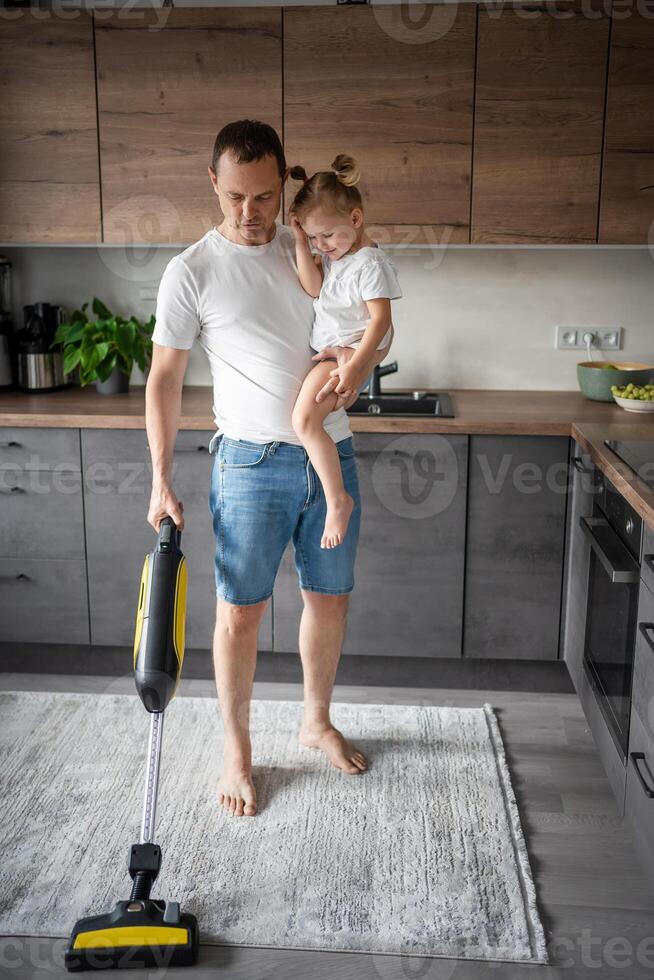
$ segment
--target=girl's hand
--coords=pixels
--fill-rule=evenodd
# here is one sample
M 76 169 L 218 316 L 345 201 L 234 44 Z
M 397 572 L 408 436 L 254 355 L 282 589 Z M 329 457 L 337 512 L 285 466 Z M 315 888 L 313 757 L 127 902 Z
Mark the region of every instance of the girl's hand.
M 318 404 L 331 394 L 336 394 L 337 399 L 333 406 L 332 411 L 336 411 L 342 407 L 349 409 L 358 398 L 358 390 L 350 390 L 337 394 L 335 390 L 339 382 L 339 378 L 335 376 L 330 378 L 316 396 L 315 400 Z
M 339 367 L 330 373 L 332 375 L 316 396 L 316 402 L 319 403 L 330 394 L 334 393 L 340 382 L 339 369 L 347 364 L 352 358 L 356 352 L 356 348 L 335 346 L 325 348 L 312 356 L 312 360 L 319 361 L 330 359 L 335 359 Z M 358 387 L 353 390 L 337 393 L 338 400 L 335 405 L 333 411 L 343 406 L 349 408 L 358 395 Z M 362 377 L 359 387 L 364 382 Z
M 337 395 L 343 394 L 348 396 L 357 392 L 366 380 L 366 376 L 356 362 L 350 361 L 350 362 L 339 366 L 331 371 L 330 376 L 339 378 L 339 383 L 334 390 Z
M 296 216 L 292 214 L 290 217 L 290 221 L 296 243 L 300 245 L 307 245 L 308 243 L 307 237 L 300 224 Z

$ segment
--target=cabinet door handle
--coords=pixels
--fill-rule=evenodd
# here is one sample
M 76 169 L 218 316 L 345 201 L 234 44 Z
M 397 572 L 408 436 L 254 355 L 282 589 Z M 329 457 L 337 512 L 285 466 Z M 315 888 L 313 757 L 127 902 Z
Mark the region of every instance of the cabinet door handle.
M 639 630 L 643 636 L 648 645 L 654 654 L 654 640 L 649 634 L 648 636 L 648 631 L 654 631 L 654 623 L 650 622 L 640 622 L 639 625 Z
M 639 779 L 642 788 L 648 798 L 654 798 L 654 789 L 650 787 L 647 783 L 639 765 L 640 760 L 644 763 L 650 776 L 652 775 L 645 761 L 645 754 L 642 752 L 630 752 L 630 758 Z
M 4 443 L 0 443 L 0 448 L 8 448 L 21 447 L 22 444 L 14 440 L 10 440 Z
M 15 580 L 22 581 L 20 580 L 29 581 L 30 577 L 22 572 L 15 575 L 7 574 L 9 575 L 4 575 L 0 576 L 0 579 L 5 580 Z
M 208 453 L 208 447 L 204 445 L 196 445 L 198 446 L 184 447 L 178 447 L 174 449 L 174 453 L 186 453 L 199 452 Z
M 4 489 L 0 490 L 0 492 L 5 494 L 14 493 L 25 493 L 26 489 L 20 486 L 16 485 L 8 489 Z

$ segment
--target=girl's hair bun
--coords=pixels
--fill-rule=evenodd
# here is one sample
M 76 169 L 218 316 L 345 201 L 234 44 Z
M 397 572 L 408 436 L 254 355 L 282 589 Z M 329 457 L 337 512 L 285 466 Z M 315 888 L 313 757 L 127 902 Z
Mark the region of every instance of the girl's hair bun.
M 289 214 L 293 214 L 301 221 L 314 209 L 321 207 L 332 213 L 349 214 L 355 208 L 363 208 L 362 197 L 358 189 L 354 186 L 360 179 L 359 167 L 353 157 L 340 153 L 334 160 L 330 170 L 316 171 L 309 179 L 303 167 L 295 166 L 290 171 L 290 175 L 293 179 L 303 181 L 303 185 L 299 188 L 289 209 Z
M 301 166 L 298 165 L 291 168 L 290 173 L 291 178 L 295 180 L 300 180 L 306 182 L 308 179 L 305 169 Z
M 354 186 L 360 179 L 361 174 L 356 161 L 353 157 L 345 154 L 339 154 L 332 163 L 331 167 L 338 180 L 347 187 Z

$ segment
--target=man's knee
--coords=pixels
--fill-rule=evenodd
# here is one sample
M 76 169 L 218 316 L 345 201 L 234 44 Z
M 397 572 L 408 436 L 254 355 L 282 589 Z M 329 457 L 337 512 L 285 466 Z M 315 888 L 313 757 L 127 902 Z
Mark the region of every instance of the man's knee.
M 216 609 L 216 626 L 221 629 L 231 634 L 242 635 L 258 630 L 263 617 L 268 599 L 261 602 L 248 605 L 236 605 L 218 598 Z
M 348 609 L 350 594 L 334 595 L 301 589 L 301 592 L 304 604 L 316 617 L 334 621 L 333 620 L 339 618 L 345 619 Z

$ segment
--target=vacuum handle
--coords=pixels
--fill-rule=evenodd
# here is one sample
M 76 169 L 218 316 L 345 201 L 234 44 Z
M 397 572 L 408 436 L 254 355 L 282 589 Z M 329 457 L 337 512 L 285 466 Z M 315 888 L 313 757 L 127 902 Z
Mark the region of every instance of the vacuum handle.
M 174 520 L 167 514 L 159 523 L 157 550 L 162 553 L 168 553 L 172 551 L 174 547 L 180 550 L 181 542 L 181 530 L 177 529 Z

